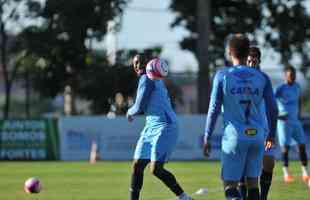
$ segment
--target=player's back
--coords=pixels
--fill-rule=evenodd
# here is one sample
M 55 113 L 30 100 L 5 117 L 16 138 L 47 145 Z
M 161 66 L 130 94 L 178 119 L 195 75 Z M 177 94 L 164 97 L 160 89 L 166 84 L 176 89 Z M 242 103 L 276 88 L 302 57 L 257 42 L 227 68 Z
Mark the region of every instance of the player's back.
M 167 124 L 176 123 L 177 119 L 176 120 L 176 115 L 172 107 L 168 92 L 166 88 L 165 83 L 161 80 L 152 80 L 154 86 L 147 105 L 145 111 L 147 122 L 148 124 L 169 123 Z
M 259 71 L 246 66 L 238 66 L 227 69 L 223 74 L 223 111 L 225 133 L 229 134 L 234 135 L 239 139 L 262 139 L 266 133 L 265 126 L 265 111 L 262 106 L 263 102 L 263 95 L 267 82 L 266 77 Z

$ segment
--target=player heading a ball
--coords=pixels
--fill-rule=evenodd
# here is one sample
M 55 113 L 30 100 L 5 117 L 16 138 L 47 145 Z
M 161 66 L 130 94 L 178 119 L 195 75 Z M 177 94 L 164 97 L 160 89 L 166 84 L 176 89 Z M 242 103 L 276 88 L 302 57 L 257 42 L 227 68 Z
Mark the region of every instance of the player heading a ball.
M 168 75 L 168 66 L 167 62 L 162 59 L 158 58 L 154 58 L 147 63 L 146 68 L 146 74 L 151 80 L 162 79 Z

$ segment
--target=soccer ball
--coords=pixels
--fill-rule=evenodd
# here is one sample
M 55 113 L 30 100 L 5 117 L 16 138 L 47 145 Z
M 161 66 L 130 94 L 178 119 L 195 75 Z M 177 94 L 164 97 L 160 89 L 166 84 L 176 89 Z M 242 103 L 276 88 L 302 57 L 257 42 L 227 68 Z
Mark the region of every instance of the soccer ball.
M 24 187 L 24 191 L 27 193 L 39 193 L 41 190 L 41 184 L 39 180 L 39 179 L 32 177 L 28 179 L 25 182 Z
M 161 79 L 167 76 L 168 74 L 168 64 L 164 60 L 157 58 L 155 58 L 148 62 L 146 68 L 146 73 L 149 78 L 153 80 L 157 79 Z

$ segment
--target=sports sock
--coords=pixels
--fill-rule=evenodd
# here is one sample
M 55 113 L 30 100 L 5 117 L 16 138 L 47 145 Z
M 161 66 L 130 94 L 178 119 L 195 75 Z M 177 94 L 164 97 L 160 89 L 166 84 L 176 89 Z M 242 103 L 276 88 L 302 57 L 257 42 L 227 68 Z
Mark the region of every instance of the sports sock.
M 174 175 L 165 169 L 163 168 L 158 168 L 154 170 L 153 174 L 163 182 L 176 196 L 179 196 L 183 194 L 184 192 L 180 185 L 178 184 L 176 179 Z
M 141 174 L 132 174 L 131 182 L 130 195 L 130 200 L 139 200 L 140 192 L 141 189 L 143 184 L 143 173 Z
M 303 166 L 307 166 L 307 160 L 308 162 L 307 154 L 305 150 L 303 150 L 299 152 L 300 160 Z
M 283 173 L 285 177 L 288 176 L 289 176 L 289 174 L 288 167 L 284 166 L 283 169 L 282 167 Z
M 225 188 L 225 195 L 227 200 L 241 200 L 242 198 L 237 188 Z
M 267 200 L 268 193 L 272 182 L 272 175 L 274 175 L 270 172 L 267 172 L 263 170 L 261 175 L 260 178 L 261 197 L 261 200 Z
M 138 161 L 139 163 L 135 165 L 132 175 L 131 180 L 131 185 L 129 197 L 130 200 L 139 200 L 140 192 L 141 189 L 143 184 L 144 170 L 148 163 L 148 161 Z
M 247 188 L 245 182 L 245 177 L 242 177 L 239 183 L 238 188 L 239 192 L 241 195 L 243 200 L 246 200 L 247 194 Z
M 288 152 L 284 152 L 283 154 L 282 152 L 282 156 L 283 164 L 286 168 L 287 167 L 289 166 L 289 161 Z
M 259 190 L 258 188 L 249 188 L 248 191 L 248 195 L 247 199 L 252 200 L 259 200 L 260 199 Z
M 301 166 L 302 174 L 302 176 L 308 176 L 308 173 L 307 166 Z

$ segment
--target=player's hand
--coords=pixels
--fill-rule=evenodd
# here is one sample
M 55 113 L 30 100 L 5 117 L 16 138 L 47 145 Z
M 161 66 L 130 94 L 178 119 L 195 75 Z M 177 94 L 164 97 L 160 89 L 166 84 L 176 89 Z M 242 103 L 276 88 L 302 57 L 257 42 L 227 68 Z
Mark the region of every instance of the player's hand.
M 268 137 L 265 142 L 265 149 L 266 151 L 271 149 L 274 145 L 274 138 L 272 138 Z
M 204 156 L 208 158 L 210 156 L 211 150 L 211 144 L 209 140 L 205 139 L 203 146 L 203 152 Z
M 131 115 L 127 114 L 126 116 L 129 122 L 132 122 L 134 119 L 135 118 Z

